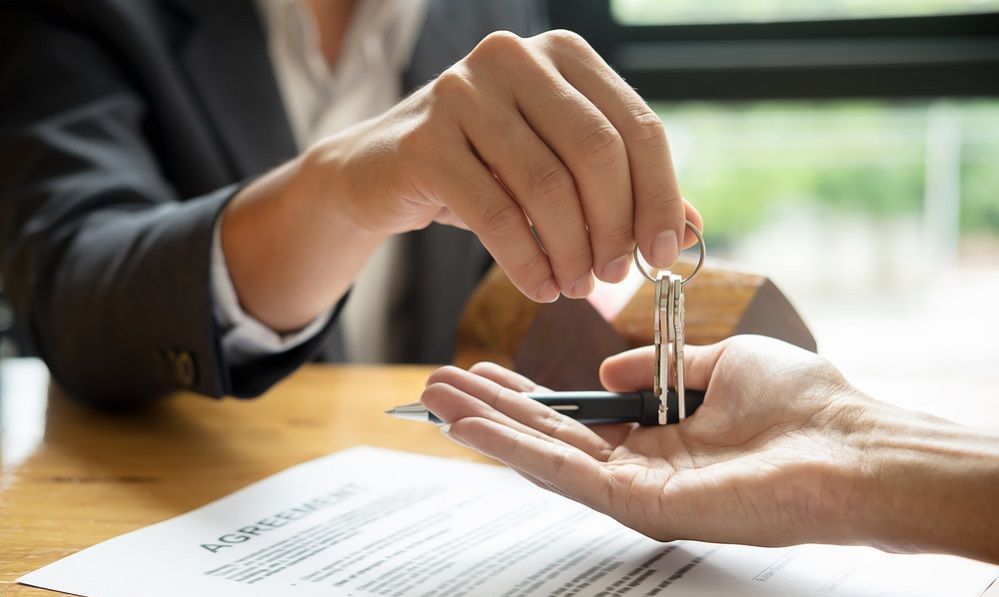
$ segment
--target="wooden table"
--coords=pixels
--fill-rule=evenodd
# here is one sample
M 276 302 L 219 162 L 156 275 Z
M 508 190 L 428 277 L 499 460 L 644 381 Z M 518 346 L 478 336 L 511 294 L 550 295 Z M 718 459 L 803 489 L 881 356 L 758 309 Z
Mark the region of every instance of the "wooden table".
M 135 413 L 95 412 L 50 389 L 41 363 L 22 362 L 19 374 L 0 377 L 0 597 L 29 595 L 46 596 L 54 593 L 17 585 L 13 581 L 23 574 L 109 538 L 192 510 L 298 463 L 361 444 L 474 460 L 488 461 L 443 437 L 434 426 L 393 419 L 382 413 L 393 405 L 417 400 L 431 367 L 359 367 L 308 365 L 259 400 L 213 400 L 181 393 Z M 988 371 L 983 377 L 941 379 L 870 375 L 860 386 L 876 396 L 940 414 L 957 413 L 960 422 L 999 425 L 999 406 L 994 395 L 999 383 L 996 372 Z M 999 583 L 988 592 L 989 597 L 999 597 Z M 933 397 L 947 395 L 946 403 Z
M 293 465 L 346 448 L 362 444 L 475 460 L 486 460 L 443 437 L 435 426 L 397 420 L 382 413 L 393 405 L 417 400 L 431 367 L 341 367 L 310 364 L 258 400 L 213 400 L 193 395 L 179 394 L 138 412 L 120 413 L 97 412 L 75 403 L 57 391 L 13 389 L 0 397 L 0 443 L 3 468 L 0 474 L 0 596 L 54 595 L 50 592 L 14 584 L 16 577 L 114 536 L 187 512 Z

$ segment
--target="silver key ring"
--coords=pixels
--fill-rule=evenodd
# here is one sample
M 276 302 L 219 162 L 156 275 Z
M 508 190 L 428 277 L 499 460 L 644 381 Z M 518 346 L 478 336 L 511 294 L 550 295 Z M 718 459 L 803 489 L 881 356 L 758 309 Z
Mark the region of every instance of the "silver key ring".
M 698 241 L 699 255 L 698 261 L 693 272 L 686 278 L 681 280 L 681 285 L 684 286 L 694 278 L 699 273 L 703 266 L 706 254 L 706 246 L 701 232 L 691 221 L 685 220 L 686 227 L 693 231 Z M 658 274 L 664 270 L 658 270 L 649 266 L 641 259 L 637 245 L 633 254 L 634 262 L 644 277 L 654 284 L 657 283 Z

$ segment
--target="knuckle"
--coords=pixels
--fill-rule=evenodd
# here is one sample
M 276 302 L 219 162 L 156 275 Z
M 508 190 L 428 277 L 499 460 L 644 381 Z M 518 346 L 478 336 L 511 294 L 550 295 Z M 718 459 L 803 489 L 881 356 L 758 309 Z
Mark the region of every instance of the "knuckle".
M 542 423 L 543 431 L 545 434 L 558 439 L 566 427 L 565 420 L 565 416 L 553 411 L 552 413 L 547 413 Z
M 508 448 L 508 452 L 515 460 L 522 453 L 526 451 L 526 447 L 523 440 L 523 434 L 519 432 L 514 434 L 510 441 L 510 444 Z
M 524 260 L 515 262 L 504 267 L 504 269 L 510 277 L 514 280 L 524 281 L 526 286 L 528 280 L 535 281 L 539 284 L 548 278 L 548 265 L 546 260 L 538 255 Z M 531 286 L 535 285 L 532 282 Z
M 560 446 L 553 446 L 551 453 L 551 458 L 552 476 L 556 478 L 561 477 L 568 462 L 568 450 Z
M 446 375 L 441 369 L 438 369 L 431 373 L 431 374 L 426 381 L 425 386 L 425 391 L 438 390 L 440 389 L 435 387 L 437 384 L 442 383 Z
M 551 203 L 563 202 L 574 188 L 574 180 L 566 168 L 559 164 L 540 169 L 530 176 L 531 188 L 535 189 L 539 197 L 544 198 L 546 202 Z
M 597 128 L 584 136 L 579 144 L 580 150 L 587 164 L 596 167 L 605 166 L 618 161 L 624 156 L 625 149 L 623 141 L 620 135 L 613 127 L 608 124 Z
M 484 228 L 484 232 L 490 235 L 498 237 L 504 237 L 509 235 L 514 232 L 524 219 L 523 214 L 519 206 L 512 202 L 507 201 L 497 204 L 493 202 L 484 210 L 482 221 Z
M 480 374 L 488 372 L 494 371 L 499 368 L 499 365 L 490 361 L 481 361 L 472 365 L 469 369 L 470 373 Z
M 436 97 L 446 100 L 469 100 L 475 93 L 475 87 L 466 74 L 461 72 L 458 69 L 452 68 L 447 70 L 437 77 L 433 84 L 433 92 Z
M 646 215 L 656 218 L 668 217 L 672 215 L 677 203 L 682 200 L 681 195 L 669 185 L 661 184 L 653 191 L 649 193 L 643 206 L 646 211 Z
M 487 35 L 470 53 L 468 57 L 469 61 L 473 63 L 482 60 L 489 61 L 506 58 L 512 55 L 521 55 L 525 50 L 524 40 L 514 33 L 507 31 L 497 31 Z
M 494 408 L 494 409 L 502 411 L 502 407 L 501 404 L 509 403 L 511 399 L 514 399 L 514 392 L 508 388 L 500 386 L 494 390 L 496 391 L 490 391 L 484 392 L 480 399 L 488 405 Z
M 613 504 L 618 503 L 619 491 L 619 484 L 613 475 L 605 472 L 603 471 L 598 480 L 599 493 L 603 495 L 604 499 L 603 504 Z
M 499 30 L 489 34 L 480 42 L 480 46 L 504 48 L 504 47 L 519 46 L 524 41 L 521 37 L 511 31 L 503 30 Z
M 425 389 L 425 394 L 438 394 L 444 392 L 450 386 L 439 379 L 435 379 L 432 378 L 428 380 L 428 384 Z
M 627 134 L 630 140 L 645 147 L 660 147 L 666 145 L 666 137 L 665 128 L 660 118 L 650 109 L 645 105 L 631 110 Z
M 446 365 L 435 370 L 428 378 L 426 384 L 428 389 L 432 386 L 437 385 L 446 384 L 451 380 L 453 380 L 455 376 L 461 370 L 452 365 Z
M 602 223 L 594 233 L 597 238 L 602 242 L 613 245 L 629 245 L 633 242 L 634 230 L 632 222 L 628 221 L 609 223 Z
M 589 47 L 589 45 L 582 36 L 575 32 L 564 29 L 554 29 L 541 35 L 549 42 L 564 47 Z
M 573 281 L 584 272 L 588 272 L 592 267 L 592 253 L 588 244 L 584 244 L 567 255 L 559 258 L 559 269 L 565 272 L 574 272 L 571 274 L 572 280 L 566 281 Z
M 452 387 L 446 383 L 438 380 L 428 384 L 425 388 L 420 401 L 426 404 L 435 402 L 439 398 L 449 395 L 452 391 Z

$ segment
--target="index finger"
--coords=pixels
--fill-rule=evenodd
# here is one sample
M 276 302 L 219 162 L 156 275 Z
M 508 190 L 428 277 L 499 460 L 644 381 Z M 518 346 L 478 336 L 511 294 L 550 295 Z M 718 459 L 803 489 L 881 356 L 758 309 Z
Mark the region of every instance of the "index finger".
M 637 245 L 648 262 L 656 268 L 669 267 L 676 262 L 681 246 L 688 246 L 684 221 L 690 219 L 699 224 L 699 215 L 688 219 L 686 205 L 681 195 L 673 165 L 667 137 L 661 120 L 637 93 L 579 36 L 566 32 L 555 47 L 559 70 L 569 83 L 595 104 L 619 132 L 624 142 L 631 172 L 631 183 L 634 199 L 634 234 Z
M 462 443 L 490 457 L 500 461 L 514 469 L 555 489 L 561 494 L 597 510 L 610 514 L 616 481 L 607 469 L 598 461 L 575 447 L 546 441 L 491 420 L 475 417 L 461 419 L 451 424 L 446 432 Z
M 428 384 L 443 383 L 479 400 L 482 404 L 476 412 L 485 414 L 495 411 L 524 426 L 523 431 L 528 429 L 573 446 L 600 460 L 606 460 L 612 452 L 612 447 L 584 425 L 556 411 L 525 396 L 519 392 L 485 377 L 453 367 L 444 367 L 434 372 L 428 380 Z M 438 415 L 445 414 L 450 421 L 463 417 L 455 417 L 453 412 L 437 412 L 453 410 L 457 405 L 440 399 L 436 394 L 427 392 L 423 399 Z

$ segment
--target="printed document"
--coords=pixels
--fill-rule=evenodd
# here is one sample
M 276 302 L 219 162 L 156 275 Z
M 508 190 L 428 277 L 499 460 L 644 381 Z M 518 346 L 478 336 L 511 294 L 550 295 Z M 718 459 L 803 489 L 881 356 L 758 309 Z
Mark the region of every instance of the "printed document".
M 301 464 L 189 513 L 116 537 L 22 577 L 21 583 L 92 597 L 242 596 L 247 595 L 328 596 L 411 595 L 429 597 L 553 595 L 559 596 L 870 595 L 979 596 L 999 574 L 999 567 L 948 556 L 886 554 L 871 548 L 808 545 L 784 548 L 763 548 L 684 541 L 656 542 L 574 502 L 542 490 L 500 467 L 364 447 L 344 451 Z

